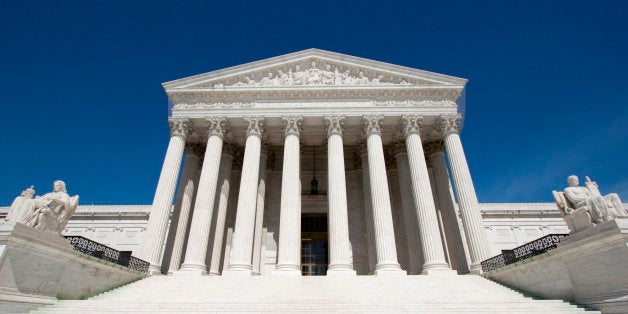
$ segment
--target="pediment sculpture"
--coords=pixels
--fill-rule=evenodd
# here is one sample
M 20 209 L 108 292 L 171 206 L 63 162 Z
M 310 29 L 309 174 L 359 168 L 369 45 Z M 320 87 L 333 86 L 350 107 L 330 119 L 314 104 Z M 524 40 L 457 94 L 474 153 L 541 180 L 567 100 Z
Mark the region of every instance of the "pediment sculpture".
M 21 195 L 15 198 L 5 219 L 6 222 L 20 223 L 36 229 L 53 231 L 59 234 L 64 230 L 70 218 L 74 213 L 78 205 L 79 196 L 77 195 L 70 197 L 67 192 L 65 182 L 58 180 L 53 182 L 53 191 L 42 196 L 32 197 L 36 194 L 33 185 L 22 192 Z
M 624 209 L 621 201 L 619 197 L 615 192 L 604 196 L 600 192 L 597 183 L 586 177 L 585 186 L 579 186 L 578 176 L 572 175 L 567 178 L 569 186 L 565 188 L 562 192 L 557 191 L 553 191 L 555 201 L 561 213 L 571 232 L 574 233 L 588 228 L 595 225 L 623 217 L 628 217 L 628 212 Z
M 388 85 L 392 84 L 411 85 L 402 78 L 385 78 L 382 74 L 369 78 L 364 71 L 358 71 L 354 73 L 349 69 L 342 71 L 336 66 L 332 69 L 331 64 L 325 64 L 322 69 L 318 68 L 316 61 L 311 61 L 309 69 L 302 69 L 300 64 L 295 65 L 294 70 L 291 66 L 287 71 L 281 70 L 267 72 L 258 80 L 252 79 L 251 76 L 246 76 L 241 80 L 231 85 L 236 87 L 251 86 L 302 86 L 353 85 Z

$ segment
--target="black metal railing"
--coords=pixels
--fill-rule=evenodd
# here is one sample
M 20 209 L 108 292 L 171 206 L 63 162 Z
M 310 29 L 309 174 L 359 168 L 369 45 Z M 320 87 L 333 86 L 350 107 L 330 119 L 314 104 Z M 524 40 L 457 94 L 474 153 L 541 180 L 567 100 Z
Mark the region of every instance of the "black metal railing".
M 502 254 L 493 257 L 481 262 L 482 270 L 485 272 L 497 269 L 540 254 L 544 253 L 557 247 L 558 243 L 568 234 L 551 234 L 510 250 L 502 250 Z
M 73 246 L 75 250 L 91 256 L 111 262 L 144 273 L 148 273 L 149 263 L 140 259 L 136 258 L 125 252 L 121 252 L 109 247 L 80 236 L 65 236 Z

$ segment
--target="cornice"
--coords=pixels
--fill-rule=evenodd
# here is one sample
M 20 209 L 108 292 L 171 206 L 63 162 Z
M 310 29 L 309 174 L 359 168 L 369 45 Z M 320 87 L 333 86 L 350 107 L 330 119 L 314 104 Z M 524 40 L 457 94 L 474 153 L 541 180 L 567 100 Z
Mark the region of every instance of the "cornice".
M 348 69 L 356 78 L 361 71 L 371 82 L 375 78 L 383 77 L 378 82 L 401 83 L 401 79 L 412 84 L 448 85 L 466 85 L 466 79 L 440 74 L 358 57 L 316 49 L 309 49 L 297 52 L 231 67 L 168 82 L 162 84 L 167 92 L 176 89 L 187 88 L 193 86 L 228 86 L 240 82 L 250 84 L 244 81 L 244 77 L 247 76 L 256 83 L 260 83 L 263 77 L 268 77 L 269 71 L 275 78 L 279 73 L 279 69 L 286 75 L 291 70 L 295 73 L 312 69 L 331 72 L 338 68 L 338 72 L 345 73 Z M 316 62 L 316 66 L 312 66 L 312 61 Z M 300 69 L 295 68 L 298 64 Z

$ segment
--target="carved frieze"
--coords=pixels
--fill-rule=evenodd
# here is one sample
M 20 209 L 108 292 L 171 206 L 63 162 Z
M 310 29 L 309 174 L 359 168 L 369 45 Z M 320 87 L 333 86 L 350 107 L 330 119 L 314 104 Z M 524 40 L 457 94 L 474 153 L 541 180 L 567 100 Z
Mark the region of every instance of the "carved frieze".
M 189 118 L 178 118 L 170 117 L 168 121 L 171 136 L 179 136 L 185 139 L 192 133 L 192 124 Z
M 214 87 L 221 87 L 228 86 L 239 87 L 262 86 L 268 87 L 279 86 L 320 86 L 333 85 L 337 86 L 348 85 L 412 85 L 407 79 L 398 75 L 379 73 L 367 69 L 351 68 L 339 64 L 323 63 L 322 66 L 315 60 L 311 60 L 307 66 L 304 64 L 299 64 L 273 69 L 269 69 L 255 73 L 248 73 L 234 82 L 229 80 L 225 83 L 209 83 Z M 417 80 L 413 80 L 416 84 L 425 83 Z

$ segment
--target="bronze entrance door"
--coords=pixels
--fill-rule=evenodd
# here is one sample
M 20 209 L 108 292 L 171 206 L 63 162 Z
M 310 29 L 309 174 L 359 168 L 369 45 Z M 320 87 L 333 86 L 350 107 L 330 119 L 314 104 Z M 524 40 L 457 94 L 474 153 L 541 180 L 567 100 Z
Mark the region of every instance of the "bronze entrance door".
M 327 223 L 327 219 L 326 215 L 309 215 L 303 214 L 301 221 L 302 240 L 301 249 L 301 269 L 302 275 L 307 276 L 326 275 L 328 264 L 328 244 Z

